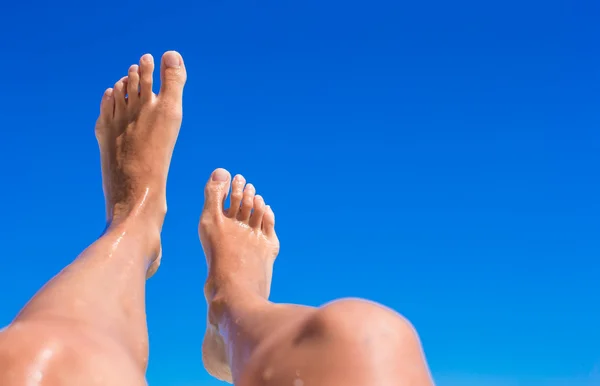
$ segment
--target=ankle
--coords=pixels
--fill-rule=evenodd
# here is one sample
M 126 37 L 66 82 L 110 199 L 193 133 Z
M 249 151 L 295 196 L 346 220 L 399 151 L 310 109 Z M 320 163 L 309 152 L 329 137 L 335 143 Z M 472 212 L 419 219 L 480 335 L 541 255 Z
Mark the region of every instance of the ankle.
M 104 235 L 114 235 L 116 238 L 115 243 L 119 243 L 123 238 L 134 239 L 136 245 L 140 246 L 143 256 L 148 259 L 150 265 L 159 255 L 161 251 L 161 236 L 160 238 L 162 224 L 156 224 L 145 217 L 129 215 L 121 217 L 114 217 L 107 225 Z
M 209 303 L 214 299 L 255 297 L 265 299 L 263 286 L 260 281 L 250 279 L 235 272 L 218 272 L 209 267 L 209 271 L 204 288 L 204 293 L 206 298 Z
M 162 227 L 167 210 L 166 201 L 164 197 L 153 197 L 147 189 L 146 193 L 139 198 L 134 200 L 123 200 L 116 202 L 107 208 L 107 220 L 110 226 L 113 224 L 143 222 L 148 225 L 154 225 L 160 230 Z
M 209 276 L 204 289 L 208 307 L 208 315 L 209 323 L 217 328 L 224 317 L 233 313 L 233 310 L 241 310 L 249 307 L 253 308 L 269 302 L 265 297 L 261 296 L 254 286 L 246 284 L 242 282 L 219 277 L 219 284 L 215 285 L 214 281 Z

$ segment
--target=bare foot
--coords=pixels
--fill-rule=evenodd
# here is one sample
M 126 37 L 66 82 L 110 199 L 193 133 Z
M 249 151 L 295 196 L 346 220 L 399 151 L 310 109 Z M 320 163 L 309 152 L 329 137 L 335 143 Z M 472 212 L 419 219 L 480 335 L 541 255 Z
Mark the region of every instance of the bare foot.
M 203 345 L 203 359 L 206 370 L 215 377 L 232 383 L 232 377 L 223 339 L 218 330 L 217 323 L 213 317 L 219 297 L 223 297 L 227 287 L 233 285 L 266 299 L 269 295 L 274 261 L 279 251 L 279 242 L 274 229 L 275 219 L 273 211 L 256 192 L 254 187 L 246 182 L 240 174 L 231 181 L 230 173 L 223 169 L 216 169 L 205 187 L 205 204 L 199 226 L 199 235 L 207 260 L 209 271 L 205 289 L 205 293 L 209 307 L 209 319 Z M 224 202 L 232 184 L 231 207 L 224 209 Z
M 116 226 L 132 219 L 141 217 L 146 227 L 150 226 L 151 230 L 144 232 L 149 235 L 148 246 L 149 264 L 148 277 L 155 273 L 160 262 L 160 233 L 166 212 L 166 182 L 172 154 L 178 135 L 182 119 L 182 95 L 187 73 L 180 53 L 172 51 L 163 54 L 161 66 L 161 90 L 157 96 L 152 90 L 154 65 L 153 57 L 148 54 L 141 57 L 139 65 L 133 65 L 129 68 L 128 75 L 122 78 L 113 87 L 106 90 L 101 103 L 100 112 L 95 129 L 101 155 L 103 185 L 106 202 L 107 227 Z

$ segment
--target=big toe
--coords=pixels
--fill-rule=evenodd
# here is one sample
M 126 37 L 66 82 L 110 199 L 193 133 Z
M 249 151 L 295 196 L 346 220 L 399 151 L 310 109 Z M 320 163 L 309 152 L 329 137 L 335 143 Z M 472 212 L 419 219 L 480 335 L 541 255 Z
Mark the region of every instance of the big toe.
M 177 51 L 168 51 L 163 55 L 161 63 L 161 84 L 160 95 L 166 96 L 178 100 L 182 99 L 183 91 L 187 76 L 182 56 Z
M 218 167 L 211 175 L 211 179 L 207 182 L 205 189 L 205 200 L 204 211 L 213 213 L 214 214 L 222 214 L 224 210 L 224 205 L 226 197 L 227 197 L 230 185 L 231 177 L 230 173 L 226 170 Z

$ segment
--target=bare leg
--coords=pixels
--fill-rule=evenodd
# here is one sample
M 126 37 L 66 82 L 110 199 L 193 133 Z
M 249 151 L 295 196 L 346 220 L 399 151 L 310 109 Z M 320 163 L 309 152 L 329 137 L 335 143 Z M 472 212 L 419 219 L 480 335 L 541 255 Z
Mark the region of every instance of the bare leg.
M 0 382 L 3 386 L 46 385 L 102 385 L 127 386 L 144 385 L 148 354 L 148 338 L 145 315 L 145 281 L 158 268 L 161 252 L 160 233 L 166 211 L 166 181 L 172 153 L 179 131 L 182 115 L 181 98 L 186 75 L 181 56 L 173 51 L 163 55 L 161 70 L 162 85 L 158 96 L 152 92 L 154 62 L 150 55 L 143 56 L 139 65 L 131 66 L 127 75 L 105 92 L 96 126 L 96 133 L 101 152 L 103 183 L 106 200 L 107 228 L 102 236 L 38 292 L 24 308 L 10 326 L 0 334 Z
M 279 250 L 279 243 L 274 230 L 274 214 L 261 197 L 255 195 L 255 189 L 240 176 L 236 176 L 231 183 L 229 173 L 222 169 L 216 169 L 205 189 L 205 206 L 199 226 L 199 232 L 209 269 L 205 292 L 209 308 L 209 322 L 203 346 L 203 356 L 205 367 L 212 375 L 240 386 L 284 385 L 297 386 L 390 386 L 401 385 L 428 386 L 433 384 L 422 352 L 419 338 L 410 323 L 392 310 L 364 300 L 352 299 L 339 300 L 317 309 L 295 305 L 273 304 L 268 301 L 273 263 Z M 227 211 L 223 205 L 231 184 L 232 189 L 231 206 Z

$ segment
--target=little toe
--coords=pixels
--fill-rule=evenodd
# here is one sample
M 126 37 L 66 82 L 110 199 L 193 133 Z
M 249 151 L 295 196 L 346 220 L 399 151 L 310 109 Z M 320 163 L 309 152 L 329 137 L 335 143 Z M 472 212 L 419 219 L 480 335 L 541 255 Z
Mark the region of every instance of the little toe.
M 249 221 L 249 226 L 257 230 L 261 230 L 263 216 L 265 212 L 265 204 L 264 199 L 259 195 L 254 196 L 254 204 L 253 202 L 254 209 Z
M 104 144 L 107 137 L 106 136 L 111 127 L 110 123 L 113 121 L 114 105 L 113 89 L 109 87 L 104 93 L 101 102 L 100 109 L 100 113 L 95 126 L 95 133 L 96 137 L 100 144 Z
M 104 93 L 102 99 L 100 107 L 100 116 L 105 122 L 109 122 L 113 117 L 115 103 L 114 105 L 113 88 L 108 88 Z
M 272 209 L 268 204 L 265 208 L 265 211 L 262 220 L 262 229 L 264 234 L 268 237 L 275 235 L 275 217 L 274 213 Z
M 241 209 L 238 215 L 238 220 L 246 223 L 249 221 L 253 207 L 254 202 L 254 198 L 256 191 L 252 184 L 247 184 L 244 190 L 242 200 Z

